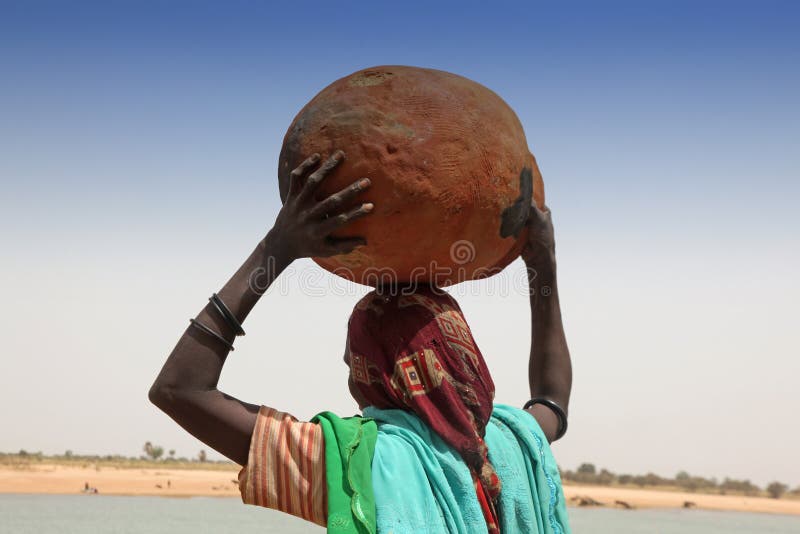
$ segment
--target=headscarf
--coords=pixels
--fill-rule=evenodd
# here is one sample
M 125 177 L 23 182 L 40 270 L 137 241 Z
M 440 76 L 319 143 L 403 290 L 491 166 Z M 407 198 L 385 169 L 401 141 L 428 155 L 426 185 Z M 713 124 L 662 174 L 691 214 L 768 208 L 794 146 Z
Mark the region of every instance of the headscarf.
M 488 502 L 489 506 L 499 495 L 501 483 L 488 459 L 488 450 L 484 441 L 485 429 L 493 409 L 494 383 L 457 302 L 442 290 L 425 287 L 407 295 L 383 295 L 376 291 L 370 293 L 357 303 L 349 320 L 348 335 L 351 387 L 355 387 L 367 403 L 381 409 L 397 408 L 412 411 L 458 452 L 473 473 L 479 500 Z

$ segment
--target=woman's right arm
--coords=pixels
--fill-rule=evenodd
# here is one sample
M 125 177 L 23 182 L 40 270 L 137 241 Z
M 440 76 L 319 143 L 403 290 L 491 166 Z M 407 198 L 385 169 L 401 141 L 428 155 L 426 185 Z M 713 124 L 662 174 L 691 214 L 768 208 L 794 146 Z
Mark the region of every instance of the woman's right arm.
M 345 189 L 320 201 L 314 199 L 317 187 L 345 156 L 339 151 L 318 167 L 319 155 L 312 156 L 291 173 L 289 193 L 272 229 L 219 292 L 218 296 L 239 322 L 243 322 L 263 293 L 275 279 L 294 259 L 315 256 L 328 256 L 346 253 L 365 243 L 362 238 L 334 238 L 329 234 L 372 211 L 372 204 L 366 203 L 352 209 L 346 209 L 370 184 L 368 179 L 358 180 Z M 247 463 L 249 448 L 259 406 L 242 401 L 219 390 L 217 384 L 236 332 L 212 305 L 208 303 L 194 320 L 216 331 L 225 341 L 220 340 L 192 326 L 188 327 L 179 340 L 152 386 L 149 395 L 151 401 L 191 434 L 212 448 L 241 465 Z
M 562 321 L 556 275 L 555 242 L 551 215 L 549 209 L 540 210 L 534 203 L 531 208 L 528 241 L 522 255 L 527 267 L 529 280 L 532 332 L 531 348 L 529 364 L 529 382 L 531 398 L 544 398 L 556 402 L 567 415 L 572 381 L 571 361 Z M 527 409 L 537 420 L 549 441 L 553 441 L 558 434 L 559 420 L 555 412 L 545 404 L 535 404 Z

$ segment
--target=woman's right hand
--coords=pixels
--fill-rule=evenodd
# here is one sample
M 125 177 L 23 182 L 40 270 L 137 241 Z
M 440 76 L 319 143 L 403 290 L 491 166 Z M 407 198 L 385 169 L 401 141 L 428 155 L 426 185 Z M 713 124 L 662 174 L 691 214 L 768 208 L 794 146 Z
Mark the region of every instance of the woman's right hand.
M 290 173 L 289 191 L 285 202 L 268 237 L 289 260 L 307 257 L 325 257 L 348 253 L 367 243 L 363 237 L 351 237 L 339 238 L 331 236 L 333 232 L 370 213 L 375 205 L 371 203 L 363 203 L 349 210 L 343 207 L 350 205 L 352 200 L 370 186 L 370 179 L 361 178 L 340 191 L 320 201 L 315 200 L 315 192 L 321 183 L 345 157 L 344 151 L 338 150 L 319 167 L 320 154 L 313 154 Z

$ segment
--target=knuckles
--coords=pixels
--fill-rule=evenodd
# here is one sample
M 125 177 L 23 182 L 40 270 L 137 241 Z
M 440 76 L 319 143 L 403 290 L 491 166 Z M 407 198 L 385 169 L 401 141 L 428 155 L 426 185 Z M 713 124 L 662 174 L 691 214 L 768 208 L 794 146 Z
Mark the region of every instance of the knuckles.
M 344 200 L 341 195 L 336 194 L 329 197 L 326 202 L 326 207 L 333 208 L 337 208 L 341 206 Z

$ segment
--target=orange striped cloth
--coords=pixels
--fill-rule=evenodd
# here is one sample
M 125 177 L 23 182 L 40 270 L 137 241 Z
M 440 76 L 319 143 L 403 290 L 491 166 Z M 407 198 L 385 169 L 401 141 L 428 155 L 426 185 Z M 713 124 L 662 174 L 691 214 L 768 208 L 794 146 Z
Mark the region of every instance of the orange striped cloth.
M 262 405 L 258 414 L 251 441 L 248 463 L 239 473 L 239 484 L 243 503 L 275 509 L 327 527 L 327 496 L 324 439 L 322 430 L 318 424 L 299 421 L 291 415 Z

